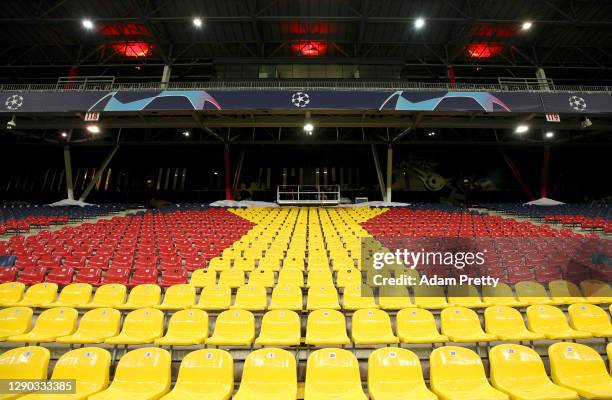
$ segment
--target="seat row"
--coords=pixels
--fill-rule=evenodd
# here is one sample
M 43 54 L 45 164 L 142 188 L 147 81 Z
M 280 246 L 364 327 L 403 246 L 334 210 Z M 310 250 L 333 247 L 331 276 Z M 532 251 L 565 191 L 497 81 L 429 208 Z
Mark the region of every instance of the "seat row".
M 612 379 L 601 356 L 594 349 L 581 344 L 561 342 L 549 346 L 548 351 L 552 379 L 547 375 L 543 361 L 535 351 L 525 346 L 508 344 L 497 345 L 489 351 L 489 383 L 482 360 L 476 353 L 466 348 L 451 346 L 437 348 L 431 354 L 429 366 L 430 390 L 425 383 L 422 366 L 417 356 L 408 349 L 384 348 L 372 352 L 367 362 L 367 388 L 370 398 L 376 400 L 410 399 L 415 400 L 471 400 L 475 399 L 502 400 L 518 399 L 545 400 L 612 399 Z M 204 349 L 190 352 L 182 359 L 175 383 L 172 388 L 172 362 L 170 353 L 160 348 L 143 348 L 130 351 L 123 355 L 117 364 L 114 376 L 110 381 L 111 355 L 106 349 L 87 347 L 70 351 L 62 355 L 54 366 L 50 379 L 75 379 L 76 389 L 71 399 L 107 400 L 128 398 L 174 400 L 190 398 L 204 398 L 212 400 L 227 400 L 233 395 L 235 385 L 234 360 L 227 351 L 215 349 Z M 298 398 L 298 370 L 295 356 L 288 351 L 274 347 L 252 351 L 246 358 L 237 392 L 233 396 L 233 400 L 293 400 Z M 342 349 L 320 349 L 309 354 L 306 364 L 303 398 L 307 400 L 329 400 L 343 398 L 354 400 L 366 400 L 358 361 L 353 353 Z M 48 349 L 33 346 L 13 349 L 0 355 L 0 374 L 5 380 L 47 379 L 50 355 Z M 39 395 L 26 395 L 23 400 L 41 400 Z M 612 343 L 608 347 L 608 357 L 612 360 Z
M 128 292 L 126 285 L 116 284 L 101 285 L 94 292 L 91 284 L 76 283 L 65 286 L 58 295 L 58 286 L 53 283 L 40 283 L 27 288 L 19 282 L 0 283 L 0 306 L 56 307 L 61 306 L 85 308 L 112 307 L 122 309 L 149 307 L 171 310 L 198 308 L 209 310 L 222 310 L 237 308 L 258 311 L 274 309 L 304 310 L 304 293 L 301 287 L 290 283 L 279 283 L 271 291 L 270 297 L 265 286 L 257 284 L 248 284 L 237 289 L 234 296 L 230 285 L 205 285 L 197 296 L 196 285 L 186 284 L 176 284 L 165 289 L 162 301 L 162 288 L 154 284 L 137 285 Z M 453 306 L 473 308 L 483 308 L 494 305 L 521 307 L 529 305 L 553 305 L 582 303 L 609 304 L 612 300 L 610 296 L 583 297 L 579 296 L 554 296 L 550 298 L 544 293 L 540 296 L 522 296 L 517 299 L 510 288 L 498 285 L 497 290 L 482 299 L 474 287 L 468 287 L 464 297 L 459 292 L 452 296 L 455 287 L 449 288 L 449 298 L 445 296 L 443 288 L 435 286 L 414 286 L 414 304 L 406 287 L 382 287 L 376 297 L 370 287 L 356 285 L 344 287 L 341 297 L 334 286 L 327 284 L 309 287 L 306 293 L 306 310 L 341 309 L 349 311 L 364 308 L 380 308 L 388 310 L 398 310 L 415 306 L 427 309 L 442 309 Z
M 302 335 L 302 322 L 299 314 L 290 310 L 272 310 L 263 315 L 259 335 L 256 339 L 255 315 L 247 310 L 237 309 L 221 312 L 215 319 L 213 335 L 209 337 L 209 316 L 204 310 L 190 309 L 178 311 L 171 315 L 164 337 L 165 317 L 162 311 L 152 308 L 143 308 L 129 312 L 121 324 L 121 312 L 111 308 L 99 308 L 86 312 L 81 318 L 77 328 L 78 312 L 74 308 L 58 307 L 42 311 L 30 332 L 33 310 L 27 307 L 12 307 L 0 310 L 0 341 L 23 342 L 99 343 L 118 344 L 140 344 L 151 343 L 174 346 L 207 344 L 217 346 L 297 346 L 303 343 L 310 345 L 365 345 L 405 343 L 423 343 L 513 341 L 531 341 L 547 339 L 581 339 L 595 337 L 612 338 L 612 324 L 606 311 L 597 306 L 588 304 L 576 304 L 569 307 L 570 324 L 562 311 L 552 306 L 530 306 L 527 310 L 527 328 L 521 312 L 510 307 L 498 306 L 487 308 L 484 314 L 485 324 L 483 329 L 478 313 L 463 307 L 451 307 L 442 311 L 440 318 L 441 335 L 433 313 L 423 309 L 409 308 L 399 311 L 396 317 L 396 336 L 390 315 L 380 309 L 359 309 L 351 315 L 351 338 L 347 333 L 346 317 L 340 311 L 325 309 L 312 311 L 307 315 L 305 339 Z

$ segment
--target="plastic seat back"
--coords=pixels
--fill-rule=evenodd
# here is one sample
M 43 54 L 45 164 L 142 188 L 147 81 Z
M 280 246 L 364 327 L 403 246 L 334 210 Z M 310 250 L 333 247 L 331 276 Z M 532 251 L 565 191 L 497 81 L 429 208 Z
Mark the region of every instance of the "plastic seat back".
M 234 399 L 238 400 L 242 399 L 247 400 L 258 397 L 264 398 L 268 395 L 273 396 L 282 393 L 287 395 L 287 398 L 293 398 L 297 397 L 297 371 L 295 357 L 289 352 L 285 350 L 272 348 L 265 348 L 251 352 L 247 357 L 244 366 L 240 387 Z
M 502 344 L 494 347 L 489 351 L 491 380 L 494 386 L 504 390 L 512 389 L 517 390 L 522 390 L 548 384 L 550 383 L 540 356 L 532 349 L 525 346 L 513 344 Z
M 265 286 L 259 286 L 249 284 L 238 288 L 235 300 L 235 304 L 231 307 L 249 310 L 264 310 L 267 306 L 267 292 Z
M 243 286 L 245 281 L 244 271 L 239 269 L 229 269 L 221 271 L 219 279 L 219 285 L 227 286 L 231 288 L 237 288 Z
M 314 400 L 318 398 L 344 398 L 354 400 L 366 399 L 361 386 L 361 381 L 358 361 L 353 353 L 342 349 L 322 349 L 312 352 L 308 358 L 305 383 L 305 400 Z
M 194 339 L 194 341 L 201 343 L 204 339 L 208 337 L 209 329 L 209 325 L 208 314 L 204 311 L 196 309 L 187 309 L 175 312 L 170 319 L 166 336 L 174 338 L 187 339 Z
M 512 333 L 517 333 L 526 331 L 525 323 L 521 314 L 519 311 L 513 308 L 505 306 L 494 306 L 486 308 L 485 312 L 485 328 L 487 332 L 497 335 L 502 335 Z
M 209 310 L 224 310 L 230 307 L 231 299 L 231 291 L 230 287 L 221 285 L 216 285 L 212 286 L 207 286 L 202 289 L 198 303 L 197 307 Z
M 120 311 L 110 308 L 98 308 L 86 312 L 81 318 L 77 330 L 73 336 L 92 337 L 108 338 L 118 334 L 120 327 L 121 314 Z
M 143 336 L 147 337 L 153 335 L 157 337 L 163 335 L 164 318 L 164 314 L 159 310 L 151 308 L 142 308 L 129 312 L 125 318 L 122 325 L 121 335 L 128 335 L 134 337 Z
M 23 298 L 19 304 L 22 305 L 39 305 L 49 303 L 54 301 L 57 295 L 57 291 L 58 287 L 56 283 L 38 283 L 28 288 Z
M 250 311 L 242 310 L 228 310 L 219 314 L 216 319 L 213 335 L 209 340 L 210 343 L 221 342 L 219 343 L 233 344 L 237 342 L 236 344 L 250 343 L 254 338 L 255 325 L 254 316 Z
M 319 286 L 326 286 L 330 285 L 333 286 L 333 280 L 332 275 L 328 267 L 327 269 L 322 268 L 319 268 L 308 271 L 307 283 L 308 287 Z
M 192 274 L 190 278 L 189 284 L 195 287 L 203 288 L 204 287 L 214 285 L 216 284 L 216 271 L 211 269 L 196 269 Z
M 0 310 L 0 340 L 4 340 L 7 336 L 23 334 L 29 330 L 33 313 L 32 309 L 27 307 L 11 307 Z
M 409 335 L 419 335 L 429 336 L 433 334 L 435 336 L 439 334 L 435 319 L 432 313 L 429 310 L 414 308 L 404 309 L 399 311 L 396 317 L 397 323 L 397 331 L 400 336 Z
M 302 270 L 282 269 L 279 273 L 277 285 L 294 285 L 300 287 L 304 287 L 304 278 Z
M 41 339 L 36 341 L 46 341 L 47 338 L 53 341 L 56 337 L 65 336 L 71 334 L 75 331 L 78 315 L 78 313 L 75 309 L 67 307 L 56 307 L 42 312 L 37 319 L 31 332 L 22 336 L 27 336 L 31 335 L 35 337 L 41 336 Z M 13 337 L 13 339 L 17 339 L 18 337 Z
M 487 304 L 505 306 L 505 305 L 512 306 L 516 306 L 522 304 L 516 298 L 512 289 L 508 284 L 499 281 L 496 287 L 490 286 L 483 286 L 483 302 Z
M 336 290 L 334 286 L 315 286 L 308 289 L 307 307 L 310 310 L 327 308 L 325 309 L 336 309 L 340 308 L 338 301 L 338 295 Z
M 551 304 L 552 302 L 548 295 L 544 286 L 537 282 L 531 281 L 523 281 L 515 284 L 515 289 L 519 300 L 527 302 L 529 304 Z
M 342 269 L 338 271 L 337 276 L 337 287 L 345 287 L 350 286 L 361 285 L 362 281 L 361 271 L 357 269 L 353 268 L 347 269 Z
M 475 333 L 481 333 L 483 332 L 479 317 L 473 310 L 465 307 L 448 307 L 441 311 L 441 326 L 442 334 L 449 336 Z
M 564 313 L 557 307 L 546 305 L 534 305 L 527 308 L 527 315 L 529 328 L 536 332 L 547 332 L 564 331 L 570 328 Z
M 93 299 L 89 306 L 98 307 L 113 307 L 124 304 L 126 299 L 127 290 L 126 286 L 121 284 L 106 284 L 97 288 L 97 290 L 95 291 Z
M 111 359 L 110 353 L 105 349 L 93 347 L 87 347 L 73 350 L 63 354 L 56 363 L 53 371 L 51 379 L 76 379 L 76 394 L 80 396 L 85 396 L 93 394 L 105 389 L 109 383 L 109 374 Z
M 182 359 L 175 387 L 169 395 L 169 399 L 177 400 L 187 398 L 201 396 L 210 396 L 214 398 L 225 399 L 229 398 L 234 388 L 234 365 L 232 356 L 226 351 L 218 349 L 201 349 L 189 353 Z
M 599 333 L 608 333 L 612 336 L 612 326 L 610 316 L 605 310 L 598 306 L 590 304 L 572 304 L 568 309 L 571 325 L 574 329 L 582 331 L 590 332 L 596 335 Z
M 153 284 L 144 284 L 142 285 L 138 285 L 131 289 L 127 302 L 118 308 L 140 308 L 151 307 L 159 304 L 161 297 L 161 290 L 160 286 Z
M 562 304 L 569 304 L 583 302 L 585 301 L 579 288 L 575 283 L 569 281 L 563 280 L 556 280 L 548 283 L 551 298 L 555 303 Z
M 301 338 L 301 325 L 300 316 L 295 312 L 288 310 L 276 310 L 269 311 L 263 316 L 261 325 L 260 334 L 256 340 L 256 344 L 269 345 L 299 345 Z
M 249 278 L 248 285 L 254 285 L 268 287 L 273 287 L 275 280 L 274 273 L 272 270 L 260 269 L 256 269 L 249 274 Z
M 416 305 L 422 308 L 431 309 L 435 309 L 444 308 L 448 306 L 448 304 L 443 288 L 433 285 L 417 285 L 413 287 L 414 293 L 414 301 Z
M 92 291 L 92 287 L 90 284 L 82 283 L 74 283 L 64 287 L 61 291 L 59 296 L 56 302 L 48 304 L 51 305 L 60 305 L 78 307 L 86 304 L 90 302 Z
M 393 343 L 397 343 L 399 340 L 393 333 L 390 317 L 386 312 L 378 309 L 360 309 L 355 312 L 352 317 L 352 322 L 351 326 L 353 339 L 356 344 Z
M 597 351 L 586 345 L 575 343 L 560 342 L 549 346 L 548 351 L 552 380 L 556 383 L 579 391 L 580 394 L 587 397 L 588 393 L 580 393 L 582 388 L 587 388 L 600 385 L 603 386 L 599 391 L 603 396 L 609 395 L 612 388 L 612 379 L 609 375 L 604 361 Z M 587 398 L 600 398 L 592 395 Z
M 418 389 L 428 391 L 425 384 L 420 361 L 417 355 L 409 350 L 401 348 L 382 348 L 374 351 L 370 354 L 368 361 L 368 388 L 371 395 L 381 392 L 381 398 L 385 398 L 384 395 L 397 389 L 397 399 L 406 392 Z M 430 397 L 423 397 L 427 399 L 433 398 L 432 393 Z
M 12 305 L 20 301 L 24 293 L 25 289 L 25 285 L 20 282 L 9 282 L 0 284 L 0 306 Z
M 345 288 L 343 294 L 343 308 L 347 310 L 354 310 L 368 308 L 377 308 L 378 306 L 375 301 L 373 293 L 372 288 L 366 285 L 360 285 L 356 286 L 350 286 Z
M 171 380 L 171 361 L 170 354 L 165 350 L 153 347 L 147 347 L 130 351 L 121 357 L 117 366 L 112 384 L 109 389 L 114 389 L 115 393 L 125 393 L 124 398 L 128 398 L 129 394 L 136 386 L 141 392 L 162 394 L 166 392 L 170 386 Z
M 612 302 L 612 287 L 608 283 L 598 280 L 591 279 L 580 282 L 580 287 L 585 297 L 589 302 L 602 303 L 608 303 Z
M 167 288 L 165 292 L 163 301 L 159 308 L 164 309 L 178 309 L 189 308 L 195 304 L 196 296 L 195 287 L 188 284 L 179 284 L 177 285 L 173 285 Z
M 346 321 L 344 315 L 338 311 L 329 309 L 321 309 L 310 312 L 307 319 L 306 344 L 341 344 L 348 343 L 348 337 L 346 331 Z
M 50 358 L 50 353 L 48 349 L 37 346 L 29 346 L 12 349 L 0 354 L 0 376 L 3 379 L 47 379 L 47 374 L 48 366 Z
M 278 284 L 273 288 L 269 309 L 279 309 L 298 310 L 302 310 L 303 306 L 303 298 L 302 289 L 296 285 L 282 284 Z
M 467 390 L 488 384 L 483 365 L 479 356 L 473 351 L 466 348 L 455 346 L 446 346 L 437 348 L 433 350 L 430 356 L 430 382 L 431 386 L 434 391 L 443 391 L 452 390 L 459 387 L 463 390 Z

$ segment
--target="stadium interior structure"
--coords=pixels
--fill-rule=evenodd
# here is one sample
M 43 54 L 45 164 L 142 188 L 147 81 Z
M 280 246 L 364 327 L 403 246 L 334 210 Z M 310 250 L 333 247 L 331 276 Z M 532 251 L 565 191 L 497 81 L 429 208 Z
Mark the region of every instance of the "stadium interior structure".
M 612 399 L 612 225 L 610 171 L 612 115 L 612 3 L 592 0 L 562 0 L 494 2 L 482 0 L 208 0 L 18 1 L 0 1 L 0 384 L 0 399 L 239 399 L 326 399 L 529 400 Z M 402 250 L 435 260 L 419 262 L 398 259 Z

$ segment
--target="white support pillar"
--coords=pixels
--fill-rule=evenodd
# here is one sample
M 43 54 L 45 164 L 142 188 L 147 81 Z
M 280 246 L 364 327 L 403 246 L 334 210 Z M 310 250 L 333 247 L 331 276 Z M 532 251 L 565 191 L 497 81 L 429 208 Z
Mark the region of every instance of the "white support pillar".
M 170 81 L 171 73 L 171 66 L 167 64 L 165 64 L 163 69 L 161 83 L 162 81 L 162 83 L 161 87 L 165 89 Z
M 546 91 L 550 90 L 550 87 L 544 69 L 540 67 L 539 66 L 536 70 L 536 77 L 538 80 L 539 85 L 541 90 L 546 90 Z
M 82 195 L 80 196 L 79 201 L 85 201 L 98 180 L 99 180 L 106 169 L 119 148 L 118 144 L 113 147 L 113 148 L 104 160 L 100 167 L 90 181 L 84 191 Z
M 65 171 L 66 181 L 67 199 L 74 200 L 74 191 L 72 174 L 70 150 L 68 145 L 64 145 L 64 153 Z
M 387 170 L 386 181 L 387 179 L 386 188 L 386 201 L 391 203 L 392 199 L 392 183 L 393 178 L 392 175 L 393 169 L 393 165 L 392 161 L 393 153 L 392 147 L 393 146 L 389 145 L 387 153 Z

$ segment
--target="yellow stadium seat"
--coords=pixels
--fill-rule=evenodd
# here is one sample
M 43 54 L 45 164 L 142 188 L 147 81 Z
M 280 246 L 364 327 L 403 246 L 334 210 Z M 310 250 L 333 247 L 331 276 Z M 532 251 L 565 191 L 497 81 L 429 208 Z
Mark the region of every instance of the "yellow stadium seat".
M 243 286 L 245 283 L 244 271 L 237 269 L 229 269 L 221 271 L 219 279 L 219 286 L 226 286 L 232 288 L 237 288 Z
M 248 283 L 249 285 L 253 285 L 267 287 L 274 287 L 275 283 L 275 278 L 273 270 L 261 269 L 256 269 L 249 274 L 249 278 Z
M 0 306 L 11 306 L 17 304 L 21 300 L 25 290 L 25 285 L 20 282 L 7 282 L 0 285 Z
M 251 271 L 255 269 L 254 259 L 244 258 L 238 258 L 234 260 L 234 264 L 232 268 L 237 269 L 244 271 Z
M 55 341 L 56 338 L 72 334 L 75 330 L 78 316 L 78 312 L 73 308 L 61 307 L 56 307 L 42 312 L 38 317 L 32 330 L 28 333 L 7 337 L 7 341 L 18 342 L 46 342 Z
M 541 357 L 532 349 L 525 346 L 513 344 L 502 344 L 492 348 L 489 353 L 490 369 L 490 375 L 493 386 L 507 394 L 513 399 L 522 400 L 578 400 L 578 394 L 574 391 L 554 384 L 547 375 Z
M 399 311 L 396 318 L 397 322 L 397 334 L 401 341 L 405 343 L 435 343 L 448 342 L 449 338 L 439 333 L 437 328 L 435 318 L 429 310 L 412 308 Z
M 430 285 L 417 285 L 413 287 L 414 293 L 414 301 L 415 305 L 421 308 L 430 309 L 441 309 L 449 306 L 445 296 L 442 288 L 438 286 Z
M 568 312 L 570 319 L 570 323 L 573 329 L 590 333 L 596 337 L 612 337 L 612 324 L 610 320 L 610 317 L 607 311 L 596 305 L 588 304 L 573 304 L 568 308 Z
M 152 308 L 143 308 L 129 312 L 123 322 L 121 332 L 117 335 L 106 339 L 104 343 L 113 344 L 142 344 L 151 343 L 156 339 L 163 335 L 164 319 L 164 315 L 162 311 Z
M 215 257 L 209 261 L 208 269 L 214 271 L 220 271 L 228 269 L 231 267 L 231 262 L 229 258 L 217 257 Z M 230 249 L 225 249 L 228 250 Z
M 73 350 L 65 353 L 57 360 L 52 373 L 51 380 L 55 380 L 74 379 L 76 382 L 75 393 L 66 395 L 56 394 L 51 395 L 45 394 L 33 394 L 20 397 L 20 399 L 31 400 L 46 400 L 50 399 L 69 400 L 79 400 L 86 399 L 90 396 L 107 388 L 109 383 L 109 372 L 111 361 L 111 355 L 107 350 L 94 347 L 87 347 Z
M 590 333 L 572 329 L 568 324 L 564 312 L 554 306 L 544 305 L 531 305 L 527 310 L 528 327 L 531 331 L 545 335 L 546 338 L 553 339 L 570 339 L 587 338 L 592 337 Z
M 102 343 L 108 338 L 115 336 L 119 333 L 121 316 L 121 313 L 117 310 L 109 308 L 98 308 L 86 312 L 82 317 L 75 333 L 67 336 L 58 337 L 56 341 L 60 343 L 89 344 L 98 343 Z
M 232 357 L 228 352 L 218 349 L 203 349 L 195 351 L 189 353 L 182 359 L 176 383 L 172 391 L 160 399 L 163 400 L 208 399 L 228 400 L 233 392 L 234 384 L 234 370 Z
M 379 289 L 378 305 L 379 303 L 380 308 L 387 310 L 402 310 L 400 309 L 415 307 L 410 298 L 410 295 L 407 288 L 403 286 L 384 286 Z
M 270 310 L 281 309 L 294 310 L 299 311 L 303 309 L 303 298 L 302 289 L 297 286 L 285 284 L 279 284 L 272 290 L 271 300 L 269 308 Z
M 294 355 L 285 350 L 272 348 L 267 348 L 251 352 L 246 358 L 243 370 L 240 386 L 233 400 L 293 400 L 297 398 L 297 369 Z
M 612 343 L 609 343 L 606 347 L 606 351 L 610 365 L 609 364 L 609 368 L 612 372 Z
M 479 308 L 486 307 L 486 305 L 482 300 L 479 293 L 477 288 L 472 285 L 453 285 L 448 287 L 448 302 L 453 306 L 472 308 Z
M 210 310 L 225 310 L 230 308 L 231 300 L 231 289 L 227 286 L 216 285 L 212 286 L 207 286 L 202 289 L 198 303 L 193 307 L 196 308 Z
M 430 353 L 430 384 L 433 392 L 437 394 L 441 400 L 510 400 L 509 396 L 504 393 L 493 388 L 488 382 L 481 359 L 474 351 L 466 348 L 455 346 L 438 347 Z
M 268 346 L 296 346 L 300 344 L 301 340 L 301 327 L 300 316 L 295 312 L 288 310 L 274 310 L 266 313 L 263 317 L 261 325 L 260 334 L 255 341 L 255 345 Z
M 578 286 L 572 282 L 564 280 L 556 280 L 548 283 L 550 294 L 551 300 L 556 304 L 567 304 L 582 303 L 586 302 L 585 298 L 582 295 Z
M 367 308 L 378 308 L 373 293 L 372 288 L 366 285 L 360 286 L 354 286 L 346 287 L 343 292 L 343 298 L 342 307 L 346 310 L 355 310 Z
M 0 375 L 1 379 L 14 380 L 37 379 L 35 380 L 47 379 L 47 373 L 50 356 L 49 350 L 45 348 L 36 346 L 29 346 L 12 349 L 0 354 Z M 21 396 L 20 394 L 0 394 L 0 400 L 14 399 Z
M 351 343 L 347 334 L 346 323 L 344 315 L 338 311 L 327 309 L 322 309 L 310 312 L 307 319 L 306 338 L 305 344 L 316 345 L 341 345 Z
M 350 286 L 357 286 L 362 284 L 362 280 L 361 271 L 355 268 L 351 268 L 347 269 L 341 269 L 337 272 L 337 276 L 336 280 L 337 284 L 336 286 L 342 288 Z
M 267 291 L 265 287 L 253 285 L 246 285 L 238 288 L 235 299 L 235 303 L 230 307 L 233 309 L 241 309 L 255 311 L 265 310 L 267 307 Z
M 93 298 L 90 303 L 80 306 L 80 308 L 92 308 L 117 307 L 125 303 L 127 290 L 126 286 L 119 284 L 108 284 L 100 286 L 95 292 Z
M 258 269 L 273 271 L 279 271 L 280 269 L 280 263 L 283 256 L 270 255 L 266 252 L 266 256 L 264 258 L 260 259 L 258 265 Z
M 296 270 L 303 271 L 305 267 L 305 262 L 303 256 L 301 257 L 291 257 L 288 253 L 286 258 L 283 261 L 282 269 L 292 269 Z
M 357 310 L 352 316 L 352 339 L 354 343 L 358 345 L 375 344 L 386 344 L 399 343 L 399 339 L 393 333 L 390 317 L 385 311 L 370 308 Z
M 170 319 L 166 333 L 162 338 L 155 339 L 154 344 L 161 346 L 170 346 L 195 345 L 204 343 L 208 335 L 209 327 L 208 314 L 204 311 L 197 309 L 186 309 L 174 313 Z
M 454 342 L 483 342 L 496 340 L 497 336 L 493 334 L 484 332 L 481 326 L 480 320 L 475 311 L 465 307 L 449 307 L 441 311 L 441 328 L 442 334 L 447 336 Z
M 188 284 L 179 284 L 170 286 L 166 289 L 162 303 L 160 305 L 156 305 L 155 308 L 162 310 L 180 310 L 192 307 L 194 306 L 196 299 L 196 292 L 195 287 Z
M 127 399 L 151 400 L 158 399 L 164 394 L 168 392 L 171 381 L 171 359 L 170 355 L 167 351 L 160 348 L 151 347 L 147 347 L 130 351 L 121 357 L 117 366 L 113 380 L 108 389 L 89 397 L 89 400 L 104 400 Z
M 0 310 L 0 341 L 5 341 L 8 336 L 20 335 L 29 331 L 33 313 L 33 309 L 26 307 L 11 307 Z
M 362 388 L 358 361 L 353 353 L 342 349 L 321 349 L 313 352 L 308 356 L 305 383 L 304 400 L 337 400 L 341 399 L 360 400 L 366 400 L 367 398 Z
M 583 398 L 588 399 L 612 399 L 612 379 L 608 373 L 604 361 L 597 351 L 585 345 L 574 343 L 560 342 L 552 345 L 548 348 L 549 360 L 552 378 L 555 383 L 575 391 Z
M 57 300 L 40 305 L 45 308 L 56 307 L 75 307 L 77 308 L 89 303 L 91 299 L 92 289 L 92 285 L 85 283 L 74 283 L 66 286 L 62 289 Z
M 242 310 L 229 310 L 220 313 L 216 319 L 214 331 L 213 335 L 205 342 L 209 345 L 240 346 L 245 346 L 249 345 L 253 342 L 255 334 L 255 327 L 254 316 L 250 311 Z
M 277 285 L 294 285 L 300 287 L 304 287 L 304 279 L 303 272 L 299 270 L 286 269 L 282 269 L 279 273 Z
M 381 348 L 371 353 L 368 362 L 368 391 L 372 400 L 398 400 L 402 399 L 421 400 L 437 400 L 437 396 L 427 389 L 424 380 L 420 360 L 413 352 L 406 349 L 398 348 Z
M 328 309 L 334 309 L 336 310 L 340 308 L 338 300 L 338 295 L 335 286 L 319 286 L 315 287 L 308 288 L 307 305 L 307 310 Z
M 153 284 L 144 284 L 136 286 L 131 289 L 126 303 L 114 307 L 118 309 L 129 310 L 152 307 L 153 307 L 159 304 L 161 299 L 161 290 L 160 286 Z
M 589 280 L 581 281 L 580 286 L 581 290 L 584 295 L 587 302 L 594 303 L 612 303 L 612 287 L 607 283 L 602 281 L 596 280 Z
M 324 269 L 322 268 L 315 269 L 309 270 L 307 280 L 307 288 L 318 286 L 333 286 L 333 277 L 331 272 L 328 267 Z
M 519 311 L 513 308 L 505 306 L 490 306 L 485 311 L 485 328 L 486 332 L 495 335 L 502 340 L 516 341 L 531 340 L 539 340 L 544 339 L 544 334 L 532 332 L 526 329 L 523 317 Z
M 503 282 L 498 282 L 497 286 L 483 286 L 483 302 L 488 306 L 501 306 L 518 307 L 522 307 L 527 305 L 527 303 L 517 300 L 511 287 Z
M 14 305 L 30 307 L 37 307 L 47 303 L 53 302 L 56 298 L 58 285 L 54 283 L 40 283 L 29 287 L 26 292 L 22 300 L 14 304 Z
M 542 304 L 546 305 L 553 304 L 559 304 L 552 301 L 549 297 L 544 286 L 537 282 L 531 281 L 523 281 L 515 284 L 515 288 L 518 300 L 526 303 L 530 305 L 537 305 Z
M 202 288 L 208 286 L 212 286 L 216 285 L 216 276 L 217 272 L 212 269 L 198 269 L 193 271 L 190 278 L 189 283 L 190 285 L 198 288 Z

